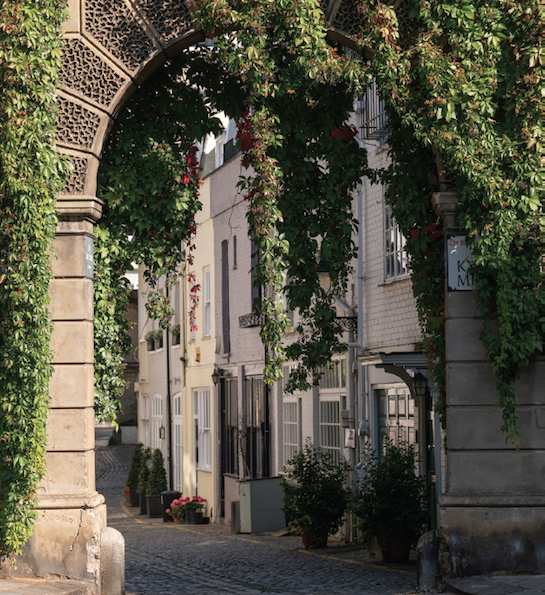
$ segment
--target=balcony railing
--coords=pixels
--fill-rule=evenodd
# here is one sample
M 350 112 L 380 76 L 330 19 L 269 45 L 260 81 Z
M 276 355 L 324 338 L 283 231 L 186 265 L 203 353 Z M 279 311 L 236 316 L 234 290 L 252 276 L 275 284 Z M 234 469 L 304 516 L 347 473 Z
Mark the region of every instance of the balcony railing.
M 253 313 L 251 313 L 239 317 L 239 328 L 251 328 L 256 327 L 263 326 L 263 318 Z

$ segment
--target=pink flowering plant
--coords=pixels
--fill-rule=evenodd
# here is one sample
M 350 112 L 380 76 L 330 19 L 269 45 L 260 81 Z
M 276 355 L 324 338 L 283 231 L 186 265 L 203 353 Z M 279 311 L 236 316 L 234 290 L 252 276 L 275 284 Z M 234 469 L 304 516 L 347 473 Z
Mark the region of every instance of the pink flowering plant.
M 171 503 L 170 508 L 166 509 L 166 513 L 174 518 L 181 519 L 185 517 L 185 512 L 183 503 L 182 499 L 174 499 Z
M 198 512 L 202 512 L 206 504 L 206 499 L 199 496 L 194 496 L 190 498 L 188 497 L 181 500 L 181 501 L 185 510 L 193 510 Z
M 165 511 L 174 518 L 185 519 L 185 510 L 193 510 L 198 512 L 202 512 L 206 504 L 206 499 L 199 496 L 195 496 L 177 499 L 174 499 L 171 503 L 170 507 Z

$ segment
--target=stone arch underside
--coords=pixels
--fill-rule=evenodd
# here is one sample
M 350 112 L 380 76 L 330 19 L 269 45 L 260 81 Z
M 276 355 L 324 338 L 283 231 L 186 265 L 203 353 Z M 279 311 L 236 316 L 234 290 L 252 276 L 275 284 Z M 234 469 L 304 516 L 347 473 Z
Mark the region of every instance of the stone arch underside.
M 101 204 L 96 198 L 97 173 L 103 146 L 116 115 L 139 85 L 159 66 L 183 48 L 204 39 L 203 33 L 195 29 L 191 10 L 184 0 L 69 0 L 70 17 L 64 26 L 65 43 L 60 73 L 59 100 L 59 113 L 56 142 L 60 152 L 68 156 L 72 166 L 58 199 L 57 210 L 61 219 L 84 215 L 94 220 L 100 218 Z M 356 49 L 357 45 L 352 36 L 360 24 L 356 1 L 352 0 L 322 0 L 321 6 L 330 25 L 329 38 Z

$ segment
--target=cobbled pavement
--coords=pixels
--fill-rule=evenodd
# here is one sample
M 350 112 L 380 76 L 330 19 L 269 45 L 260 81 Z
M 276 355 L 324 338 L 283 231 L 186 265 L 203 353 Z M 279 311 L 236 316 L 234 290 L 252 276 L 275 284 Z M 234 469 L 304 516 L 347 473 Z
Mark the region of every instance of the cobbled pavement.
M 105 496 L 108 507 L 108 525 L 117 529 L 124 535 L 126 546 L 126 581 L 127 595 L 210 595 L 222 593 L 249 595 L 268 593 L 287 595 L 390 595 L 413 592 L 416 587 L 415 562 L 404 565 L 383 565 L 378 559 L 372 560 L 364 548 L 337 545 L 332 539 L 328 548 L 306 552 L 302 548 L 300 538 L 288 536 L 278 537 L 267 535 L 231 535 L 228 527 L 217 525 L 176 525 L 140 516 L 137 509 L 128 507 L 124 501 L 123 478 L 127 477 L 133 446 L 107 446 L 107 441 L 98 441 L 96 452 L 97 490 Z

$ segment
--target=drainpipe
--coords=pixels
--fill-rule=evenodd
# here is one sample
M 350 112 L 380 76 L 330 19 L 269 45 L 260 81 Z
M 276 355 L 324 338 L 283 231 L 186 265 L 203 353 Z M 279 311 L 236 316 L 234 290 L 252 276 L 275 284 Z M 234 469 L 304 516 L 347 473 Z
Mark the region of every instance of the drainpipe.
M 168 458 L 169 464 L 169 490 L 173 491 L 173 461 L 172 438 L 172 414 L 171 391 L 170 362 L 170 351 L 169 330 L 167 327 L 166 332 L 166 363 L 167 385 L 167 406 L 168 426 L 169 438 L 168 436 L 169 454 Z M 169 297 L 168 283 L 166 286 L 166 297 Z
M 353 372 L 354 368 L 355 357 L 354 330 L 348 332 L 349 343 L 347 366 L 347 394 L 348 418 L 342 418 L 342 428 L 355 429 L 355 380 Z M 353 484 L 355 480 L 356 454 L 355 448 L 348 448 L 350 468 L 348 478 L 349 484 Z M 353 527 L 355 520 L 353 514 L 349 514 L 344 528 L 348 543 L 352 542 L 355 536 Z M 337 296 L 333 296 L 335 301 L 345 312 L 349 317 L 355 317 L 356 313 L 346 302 Z M 343 435 L 340 439 L 343 440 Z

